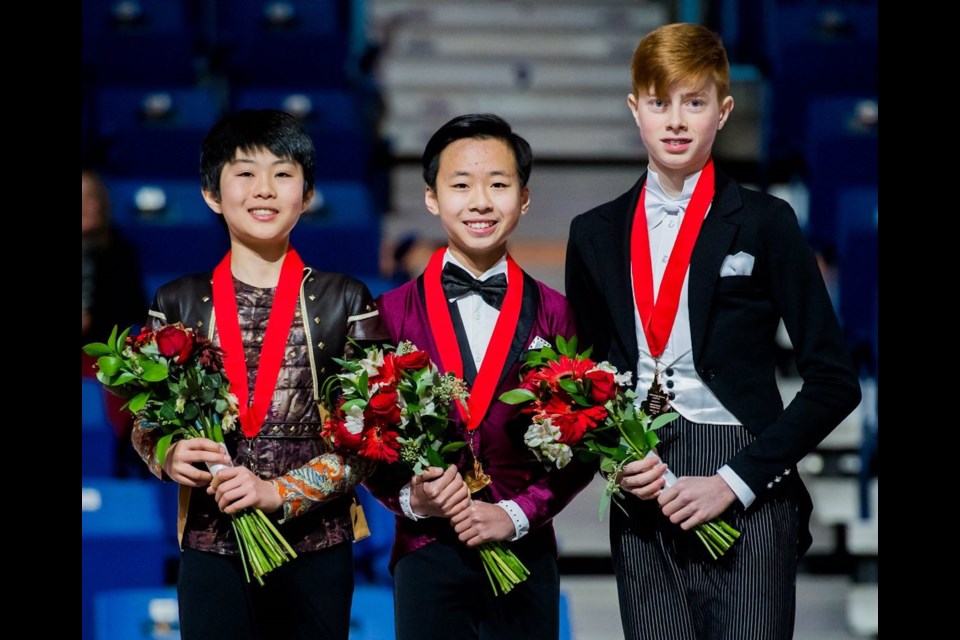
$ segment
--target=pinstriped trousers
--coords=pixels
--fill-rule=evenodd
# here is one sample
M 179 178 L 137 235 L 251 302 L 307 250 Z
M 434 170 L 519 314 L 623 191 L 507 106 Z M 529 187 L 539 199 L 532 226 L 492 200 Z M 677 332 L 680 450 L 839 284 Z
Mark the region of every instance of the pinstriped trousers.
M 618 587 L 622 626 L 627 640 L 778 640 L 792 637 L 794 625 L 799 517 L 794 499 L 776 495 L 757 499 L 746 512 L 737 501 L 722 517 L 742 534 L 725 556 L 714 562 L 694 532 L 684 531 L 661 514 L 655 501 L 642 501 L 628 494 L 621 503 L 626 511 L 611 506 L 611 546 Z M 677 476 L 709 476 L 755 438 L 742 426 L 698 424 L 680 418 L 660 430 L 659 454 Z

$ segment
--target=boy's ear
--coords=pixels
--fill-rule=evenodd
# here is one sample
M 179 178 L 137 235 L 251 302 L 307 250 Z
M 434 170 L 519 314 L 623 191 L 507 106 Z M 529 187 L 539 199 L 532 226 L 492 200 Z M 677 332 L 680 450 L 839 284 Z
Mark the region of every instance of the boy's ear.
M 303 200 L 303 204 L 300 214 L 306 212 L 310 205 L 312 201 L 315 194 L 315 189 L 311 187 L 304 196 Z
M 639 103 L 637 97 L 633 93 L 629 93 L 627 97 L 627 104 L 636 123 L 639 127 L 639 122 L 638 113 Z
M 217 214 L 223 214 L 222 209 L 221 202 L 214 192 L 206 190 L 201 190 L 203 198 L 209 207 Z
M 427 210 L 437 217 L 440 213 L 436 192 L 428 186 L 426 186 L 424 199 Z
M 529 188 L 525 186 L 522 189 L 520 194 L 521 200 L 520 214 L 521 216 L 526 214 L 531 204 L 531 200 Z
M 718 125 L 718 130 L 722 129 L 734 107 L 734 100 L 732 96 L 728 96 L 721 102 L 720 109 L 720 117 Z

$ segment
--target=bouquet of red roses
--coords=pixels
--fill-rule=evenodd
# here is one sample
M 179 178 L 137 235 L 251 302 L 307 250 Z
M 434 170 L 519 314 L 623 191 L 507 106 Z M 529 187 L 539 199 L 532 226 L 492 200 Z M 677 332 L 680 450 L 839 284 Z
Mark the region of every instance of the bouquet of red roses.
M 175 440 L 202 437 L 218 443 L 226 450 L 223 434 L 236 428 L 238 412 L 237 399 L 229 392 L 229 382 L 223 372 L 222 352 L 211 341 L 178 323 L 153 330 L 144 329 L 137 337 L 130 336 L 129 328 L 118 336 L 116 326 L 106 343 L 93 343 L 83 346 L 86 353 L 97 358 L 97 378 L 109 390 L 129 400 L 124 406 L 139 417 L 142 427 L 160 430 L 156 453 L 158 463 L 162 466 L 169 448 Z M 248 509 L 231 517 L 247 579 L 252 575 L 262 585 L 262 577 L 297 554 L 260 509 Z M 215 474 L 224 466 L 212 465 L 209 472 Z
M 623 498 L 618 478 L 627 463 L 653 455 L 659 440 L 656 430 L 676 419 L 677 413 L 668 413 L 652 418 L 637 407 L 636 396 L 630 387 L 631 373 L 621 374 L 608 362 L 597 363 L 589 358 L 590 351 L 578 355 L 576 337 L 568 341 L 558 336 L 556 350 L 549 346 L 527 352 L 520 387 L 501 395 L 500 399 L 507 404 L 525 404 L 523 411 L 534 416 L 524 437 L 525 443 L 545 465 L 563 468 L 576 455 L 584 461 L 599 461 L 599 468 L 607 479 L 600 506 L 600 519 L 604 517 L 610 503 Z M 714 559 L 725 553 L 741 534 L 722 520 L 717 519 L 694 527 L 695 532 Z M 669 470 L 665 476 L 669 487 L 676 479 Z
M 420 474 L 429 466 L 446 468 L 453 462 L 452 457 L 467 444 L 453 437 L 449 415 L 454 402 L 465 403 L 468 395 L 464 381 L 449 373 L 441 375 L 427 353 L 404 340 L 396 348 L 368 346 L 357 360 L 336 360 L 343 368 L 342 372 L 328 379 L 324 386 L 324 402 L 329 414 L 324 423 L 324 434 L 338 447 L 376 461 L 402 464 L 415 474 Z M 529 572 L 510 549 L 498 542 L 487 542 L 479 548 L 485 571 L 495 594 L 506 593 L 529 576 Z

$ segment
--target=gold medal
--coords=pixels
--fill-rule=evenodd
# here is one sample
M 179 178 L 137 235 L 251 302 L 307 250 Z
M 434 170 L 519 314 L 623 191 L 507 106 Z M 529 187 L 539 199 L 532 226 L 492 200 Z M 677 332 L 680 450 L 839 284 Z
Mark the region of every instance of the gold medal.
M 492 478 L 484 472 L 482 465 L 476 457 L 474 456 L 473 469 L 465 475 L 464 480 L 471 494 L 477 493 L 492 482 Z

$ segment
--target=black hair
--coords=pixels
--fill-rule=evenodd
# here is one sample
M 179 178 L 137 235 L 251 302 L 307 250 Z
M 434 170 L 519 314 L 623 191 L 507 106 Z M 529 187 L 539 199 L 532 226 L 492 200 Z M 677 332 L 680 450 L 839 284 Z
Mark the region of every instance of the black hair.
M 298 120 L 294 116 L 279 110 L 263 109 L 237 111 L 221 118 L 206 135 L 202 145 L 200 167 L 202 189 L 220 197 L 220 179 L 224 166 L 236 158 L 238 152 L 253 152 L 265 149 L 279 158 L 298 163 L 304 172 L 304 196 L 313 188 L 314 178 L 315 149 L 312 140 Z
M 440 156 L 443 150 L 452 143 L 461 139 L 472 138 L 501 140 L 511 148 L 515 157 L 521 189 L 527 185 L 532 168 L 533 156 L 529 143 L 522 137 L 514 133 L 509 123 L 499 116 L 488 113 L 462 115 L 452 119 L 435 132 L 427 144 L 422 157 L 423 177 L 425 182 L 432 190 L 436 190 L 436 181 L 439 168 Z

